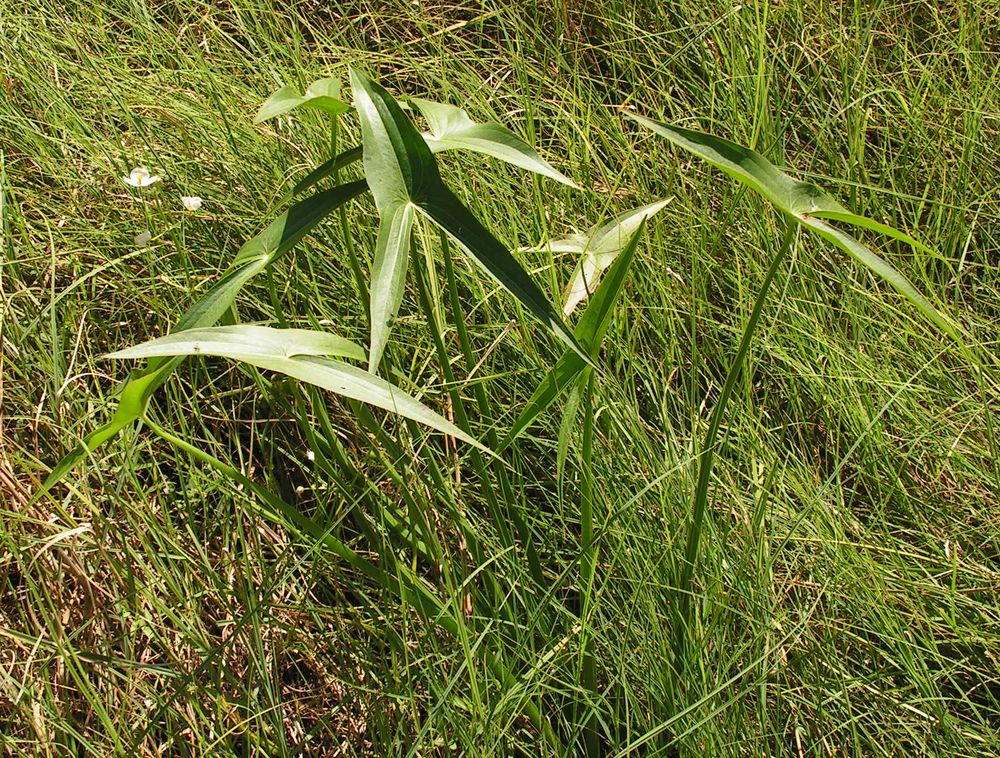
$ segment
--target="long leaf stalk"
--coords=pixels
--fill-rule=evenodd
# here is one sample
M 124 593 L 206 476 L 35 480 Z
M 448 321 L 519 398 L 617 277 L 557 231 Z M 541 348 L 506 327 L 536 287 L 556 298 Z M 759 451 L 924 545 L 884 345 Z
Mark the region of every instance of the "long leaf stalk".
M 593 397 L 595 386 L 595 371 L 587 367 L 583 403 L 582 465 L 580 487 L 581 545 L 581 605 L 580 614 L 584 647 L 581 677 L 581 684 L 584 691 L 598 695 L 596 663 L 593 650 L 593 638 L 587 627 L 591 616 L 597 564 L 597 550 L 594 540 L 594 484 L 593 467 L 594 435 L 594 410 Z M 592 758 L 600 754 L 600 747 L 596 714 L 592 712 L 588 718 L 584 733 L 586 755 Z
M 495 469 L 500 486 L 503 502 L 507 504 L 507 515 L 513 522 L 523 545 L 532 577 L 539 587 L 545 587 L 544 573 L 531 533 L 517 507 L 512 485 L 507 472 L 502 462 L 496 461 Z M 439 238 L 444 262 L 446 283 L 452 308 L 452 316 L 466 365 L 470 367 L 475 365 L 475 356 L 465 321 L 465 312 L 459 295 L 450 242 L 446 233 L 439 228 Z M 495 430 L 493 409 L 485 388 L 481 382 L 474 382 L 473 389 L 480 415 L 486 428 L 487 443 L 491 449 L 498 450 L 498 437 Z M 484 482 L 489 482 L 488 478 L 484 478 Z
M 675 632 L 675 639 L 678 669 L 682 671 L 685 665 L 684 656 L 688 640 L 695 627 L 695 620 L 691 616 L 691 603 L 694 590 L 693 583 L 709 496 L 709 488 L 720 426 L 734 389 L 741 375 L 749 348 L 758 324 L 769 289 L 778 271 L 789 254 L 798 226 L 793 219 L 787 217 L 784 237 L 780 248 L 771 262 L 746 324 L 739 347 L 727 374 L 718 400 L 713 410 L 699 458 L 699 475 L 695 492 L 692 514 L 689 526 L 682 573 L 678 587 L 679 601 Z

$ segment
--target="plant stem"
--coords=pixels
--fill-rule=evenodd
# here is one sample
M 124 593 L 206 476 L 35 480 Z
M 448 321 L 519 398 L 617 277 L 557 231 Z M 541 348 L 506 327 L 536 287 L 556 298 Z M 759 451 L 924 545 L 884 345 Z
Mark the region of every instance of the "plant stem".
M 597 552 L 594 542 L 594 520 L 593 516 L 594 494 L 593 459 L 594 417 L 593 396 L 595 384 L 595 374 L 593 368 L 586 368 L 583 415 L 582 466 L 580 489 L 581 531 L 581 607 L 580 611 L 581 631 L 584 646 L 581 677 L 582 688 L 587 692 L 597 694 L 597 681 L 596 664 L 593 652 L 593 640 L 587 628 L 587 620 L 590 615 L 597 560 Z M 591 712 L 584 730 L 584 735 L 586 755 L 592 758 L 600 754 L 600 743 L 596 729 L 597 721 L 595 712 Z
M 498 460 L 494 468 L 500 485 L 502 500 L 507 506 L 507 515 L 513 522 L 523 545 L 529 568 L 533 579 L 539 587 L 545 587 L 544 573 L 530 532 L 516 504 L 513 490 L 506 469 Z M 475 357 L 465 322 L 465 317 L 458 291 L 450 244 L 446 233 L 439 228 L 439 237 L 445 268 L 445 273 L 456 331 L 467 367 L 475 366 Z M 499 446 L 492 409 L 486 390 L 482 382 L 475 382 L 473 388 L 482 421 L 486 429 L 487 443 L 492 450 Z M 483 480 L 489 496 L 495 499 L 489 479 L 484 476 Z M 497 525 L 502 528 L 503 518 Z
M 736 355 L 726 377 L 719 399 L 712 412 L 707 433 L 699 457 L 700 466 L 680 583 L 678 587 L 679 605 L 675 628 L 676 664 L 682 674 L 685 665 L 684 656 L 688 638 L 694 627 L 694 620 L 691 616 L 691 601 L 693 593 L 693 582 L 707 507 L 712 469 L 720 424 L 736 384 L 742 372 L 747 353 L 759 320 L 771 284 L 778 270 L 790 251 L 798 226 L 792 219 L 787 219 L 784 237 L 781 247 L 771 262 L 747 323 Z
M 370 328 L 370 315 L 369 292 L 361 265 L 349 226 L 346 208 L 341 204 L 338 215 L 344 244 L 348 253 L 348 262 L 367 324 Z M 331 156 L 336 156 L 339 132 L 339 116 L 333 116 L 331 126 Z M 338 167 L 333 173 L 334 182 L 339 184 L 340 178 L 340 171 Z

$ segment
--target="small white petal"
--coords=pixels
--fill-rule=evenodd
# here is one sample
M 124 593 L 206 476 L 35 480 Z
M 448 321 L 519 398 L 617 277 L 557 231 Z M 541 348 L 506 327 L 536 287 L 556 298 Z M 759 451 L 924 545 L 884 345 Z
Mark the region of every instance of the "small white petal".
M 144 167 L 133 168 L 128 177 L 122 177 L 123 181 L 131 186 L 139 188 L 148 186 L 161 180 L 160 175 L 150 175 L 149 169 Z
M 307 460 L 311 462 L 315 461 L 315 456 L 316 458 L 314 451 L 310 449 L 311 450 L 307 450 L 306 455 Z
M 182 196 L 181 200 L 185 209 L 189 211 L 196 211 L 200 209 L 202 205 L 202 198 L 197 196 Z
M 137 247 L 142 248 L 148 245 L 150 241 L 152 236 L 150 231 L 146 230 L 139 234 L 133 239 Z

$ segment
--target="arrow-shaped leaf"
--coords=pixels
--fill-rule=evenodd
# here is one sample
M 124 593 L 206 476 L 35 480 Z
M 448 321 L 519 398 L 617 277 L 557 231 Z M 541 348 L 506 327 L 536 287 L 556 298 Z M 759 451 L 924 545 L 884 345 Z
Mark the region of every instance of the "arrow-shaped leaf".
M 609 268 L 606 275 L 588 304 L 575 331 L 576 338 L 596 357 L 610 322 L 614 307 L 620 296 L 647 217 L 643 216 L 622 252 Z M 575 385 L 585 373 L 587 365 L 575 352 L 566 351 L 539 385 L 497 449 L 501 451 L 507 447 L 550 406 L 567 389 Z M 576 413 L 572 405 L 567 408 L 567 412 Z
M 465 112 L 457 107 L 416 98 L 411 99 L 431 125 L 432 133 L 421 135 L 433 153 L 464 149 L 493 157 L 576 188 L 576 184 L 545 161 L 530 146 L 514 133 L 495 123 L 480 124 L 472 121 Z M 312 171 L 294 187 L 293 193 L 298 194 L 351 163 L 362 157 L 362 146 L 356 146 L 326 161 Z
M 254 123 L 260 123 L 288 112 L 299 106 L 317 108 L 335 116 L 348 111 L 351 107 L 340 99 L 340 81 L 335 78 L 325 78 L 312 82 L 303 95 L 292 85 L 283 86 L 275 92 L 264 102 L 254 119 Z
M 190 332 L 170 335 L 110 354 L 109 358 L 122 359 L 187 355 L 208 355 L 229 358 L 304 381 L 348 398 L 360 401 L 406 417 L 482 449 L 487 449 L 456 426 L 399 388 L 372 374 L 349 364 L 321 356 L 344 353 L 345 348 L 355 358 L 361 353 L 357 347 L 335 336 L 304 330 L 278 330 L 265 327 L 237 326 L 193 330 L 195 339 L 189 338 Z
M 778 209 L 842 249 L 874 273 L 883 278 L 927 318 L 954 339 L 960 339 L 955 326 L 920 294 L 908 279 L 855 238 L 819 220 L 824 219 L 840 221 L 871 230 L 879 231 L 924 250 L 928 249 L 908 235 L 885 225 L 850 212 L 817 186 L 793 179 L 754 151 L 724 139 L 708 134 L 669 125 L 632 114 L 627 115 L 658 135 L 700 157 L 766 198 Z
M 434 193 L 417 201 L 417 206 L 433 221 L 452 236 L 464 249 L 470 253 L 479 265 L 509 292 L 545 326 L 587 364 L 593 365 L 593 361 L 567 327 L 536 283 L 505 247 L 493 236 L 447 187 L 441 184 Z
M 293 205 L 239 250 L 229 271 L 182 316 L 174 327 L 175 334 L 184 330 L 213 325 L 230 308 L 241 288 L 251 279 L 284 254 L 329 213 L 365 191 L 368 185 L 363 180 L 324 191 Z M 96 450 L 142 416 L 153 393 L 182 362 L 183 358 L 157 358 L 150 361 L 147 367 L 133 374 L 122 390 L 116 410 L 111 420 L 90 433 L 56 465 L 44 483 L 42 490 L 47 491 L 59 481 L 85 456 Z
M 389 244 L 394 239 L 401 245 L 401 207 L 410 202 L 457 240 L 479 264 L 558 337 L 564 341 L 587 362 L 591 361 L 530 276 L 505 247 L 488 232 L 478 220 L 442 182 L 435 159 L 425 141 L 394 99 L 381 87 L 362 73 L 351 70 L 351 80 L 355 105 L 362 127 L 365 171 L 380 215 L 379 239 L 386 242 L 380 246 L 374 265 L 384 283 L 402 281 L 407 258 Z M 390 289 L 376 311 L 372 312 L 372 346 L 383 344 L 388 330 L 387 322 L 395 315 L 401 293 Z M 370 370 L 375 370 L 380 352 L 373 349 Z M 382 230 L 394 224 L 400 229 L 394 232 Z
M 511 131 L 496 123 L 475 123 L 463 109 L 447 104 L 411 97 L 411 101 L 426 119 L 432 133 L 424 136 L 431 150 L 435 153 L 453 149 L 463 149 L 489 156 L 552 179 L 575 188 L 579 188 L 573 181 L 554 168 L 537 154 L 527 143 Z
M 580 302 L 584 300 L 597 286 L 604 270 L 613 263 L 619 253 L 632 237 L 642 222 L 661 210 L 671 199 L 663 199 L 650 204 L 621 213 L 609 221 L 594 226 L 585 234 L 575 234 L 545 243 L 533 249 L 564 253 L 580 253 L 581 255 L 565 294 L 564 316 L 569 316 Z

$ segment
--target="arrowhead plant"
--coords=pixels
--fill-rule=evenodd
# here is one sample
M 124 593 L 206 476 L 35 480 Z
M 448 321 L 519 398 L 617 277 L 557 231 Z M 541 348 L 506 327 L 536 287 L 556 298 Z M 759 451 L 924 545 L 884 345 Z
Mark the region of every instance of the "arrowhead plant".
M 835 221 L 882 233 L 919 249 L 930 251 L 923 244 L 903 232 L 868 218 L 852 213 L 816 185 L 797 180 L 780 170 L 755 151 L 707 133 L 695 131 L 628 114 L 634 120 L 671 143 L 701 158 L 766 199 L 786 218 L 786 230 L 781 247 L 772 260 L 747 322 L 737 353 L 727 374 L 718 400 L 712 412 L 707 432 L 698 457 L 699 469 L 679 586 L 679 601 L 675 627 L 676 659 L 684 665 L 684 648 L 697 623 L 690 617 L 694 577 L 707 507 L 715 449 L 723 416 L 739 377 L 771 283 L 789 252 L 799 228 L 809 229 L 841 249 L 888 283 L 914 306 L 927 320 L 961 345 L 960 333 L 950 319 L 940 312 L 899 272 L 857 239 L 826 222 Z

